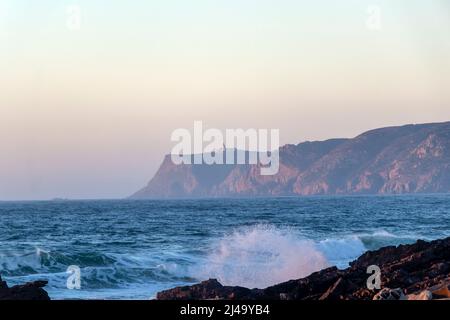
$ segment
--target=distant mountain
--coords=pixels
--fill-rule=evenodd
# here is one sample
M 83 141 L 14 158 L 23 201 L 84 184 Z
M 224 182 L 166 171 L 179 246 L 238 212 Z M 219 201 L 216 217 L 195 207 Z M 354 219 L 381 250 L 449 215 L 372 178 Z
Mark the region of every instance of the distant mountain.
M 390 194 L 413 193 L 450 193 L 450 122 L 381 128 L 369 131 L 351 139 L 333 139 L 324 141 L 304 142 L 297 145 L 286 145 L 280 148 L 280 168 L 278 174 L 271 176 L 261 176 L 258 165 L 176 165 L 172 163 L 170 155 L 166 156 L 158 171 L 145 188 L 130 196 L 135 199 L 156 198 L 262 196 L 324 195 L 343 194 Z

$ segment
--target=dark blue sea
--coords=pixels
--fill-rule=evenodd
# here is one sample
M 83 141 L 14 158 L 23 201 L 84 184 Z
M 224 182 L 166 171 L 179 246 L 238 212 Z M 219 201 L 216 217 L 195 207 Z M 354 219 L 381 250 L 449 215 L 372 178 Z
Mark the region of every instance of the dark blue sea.
M 0 275 L 11 285 L 44 278 L 50 282 L 47 289 L 52 299 L 153 299 L 157 291 L 180 285 L 190 284 L 210 278 L 216 278 L 224 284 L 260 288 L 291 279 L 299 278 L 331 265 L 344 268 L 363 252 L 384 246 L 415 242 L 418 238 L 428 240 L 450 236 L 450 195 L 373 196 L 239 199 L 134 201 L 128 200 L 13 202 L 0 202 Z M 67 268 L 74 265 L 81 269 L 81 289 L 67 289 Z

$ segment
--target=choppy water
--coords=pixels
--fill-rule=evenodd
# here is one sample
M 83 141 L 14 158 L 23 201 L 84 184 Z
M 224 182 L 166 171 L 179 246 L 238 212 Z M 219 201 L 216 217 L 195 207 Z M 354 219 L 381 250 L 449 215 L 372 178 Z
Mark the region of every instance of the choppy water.
M 387 245 L 413 242 L 419 238 L 428 240 L 450 236 L 450 195 L 423 195 L 419 196 L 376 196 L 191 200 L 130 201 L 126 200 L 100 201 L 0 202 L 0 272 L 10 285 L 38 279 L 49 279 L 48 292 L 53 299 L 146 299 L 154 297 L 157 291 L 179 285 L 192 283 L 212 277 L 218 278 L 223 284 L 262 287 L 302 276 L 331 265 L 342 267 L 365 251 Z M 81 290 L 69 290 L 66 286 L 69 265 L 78 265 L 81 269 Z

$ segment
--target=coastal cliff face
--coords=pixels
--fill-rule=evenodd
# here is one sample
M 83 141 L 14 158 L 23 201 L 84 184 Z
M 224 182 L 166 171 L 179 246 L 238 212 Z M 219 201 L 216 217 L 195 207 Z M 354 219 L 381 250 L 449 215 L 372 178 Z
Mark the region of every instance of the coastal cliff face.
M 259 196 L 325 195 L 340 194 L 390 194 L 413 193 L 450 193 L 450 122 L 383 128 L 369 131 L 351 139 L 335 139 L 324 141 L 306 142 L 295 145 L 286 145 L 280 148 L 280 168 L 278 174 L 271 176 L 262 176 L 257 165 L 176 165 L 172 163 L 170 156 L 166 156 L 159 170 L 146 187 L 130 197 L 135 199 L 156 198 Z
M 305 278 L 289 281 L 263 289 L 251 289 L 240 287 L 223 286 L 214 278 L 192 286 L 179 287 L 157 293 L 157 299 L 164 300 L 184 300 L 191 299 L 195 300 L 212 299 L 243 300 L 343 300 L 417 300 L 450 299 L 450 238 L 445 239 L 428 242 L 418 240 L 415 244 L 385 247 L 375 251 L 367 252 L 351 263 L 349 268 L 342 270 L 332 267 L 316 272 Z M 367 284 L 368 277 L 367 268 L 373 265 L 379 266 L 380 270 L 381 290 L 368 289 Z

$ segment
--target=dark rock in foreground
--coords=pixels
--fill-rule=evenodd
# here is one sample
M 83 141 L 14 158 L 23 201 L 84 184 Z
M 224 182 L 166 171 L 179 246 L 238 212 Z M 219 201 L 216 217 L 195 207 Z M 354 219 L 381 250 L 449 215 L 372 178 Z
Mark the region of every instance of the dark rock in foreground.
M 47 293 L 43 288 L 49 282 L 45 281 L 39 281 L 29 282 L 23 285 L 17 285 L 9 288 L 4 280 L 3 282 L 0 275 L 0 300 L 50 300 L 50 299 Z
M 222 286 L 217 280 L 213 279 L 191 286 L 179 287 L 157 293 L 157 299 L 161 300 L 214 299 L 241 300 L 247 299 L 254 300 L 258 299 L 285 300 L 407 300 L 449 299 L 450 277 L 450 238 L 428 242 L 419 240 L 415 244 L 385 247 L 375 251 L 368 251 L 351 263 L 349 268 L 342 270 L 332 267 L 316 272 L 305 278 L 296 280 L 292 280 L 263 289 L 249 289 L 241 287 Z M 371 274 L 367 274 L 367 268 L 372 265 L 377 265 L 381 271 L 381 290 L 368 290 L 367 285 L 367 279 Z

